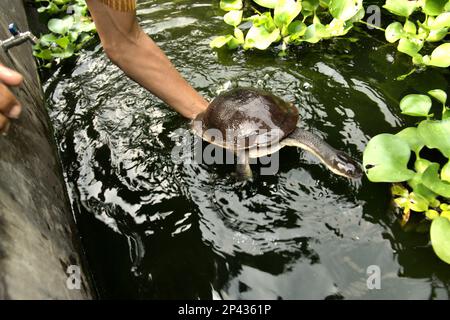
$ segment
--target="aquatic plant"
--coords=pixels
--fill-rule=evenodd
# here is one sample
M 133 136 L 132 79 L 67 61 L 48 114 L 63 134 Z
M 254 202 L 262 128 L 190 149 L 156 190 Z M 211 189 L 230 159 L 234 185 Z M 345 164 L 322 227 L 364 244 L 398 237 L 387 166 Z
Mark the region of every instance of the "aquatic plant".
M 397 20 L 388 25 L 385 31 L 385 37 L 388 42 L 393 43 L 398 43 L 397 50 L 406 54 L 412 57 L 412 62 L 417 65 L 441 67 L 445 68 L 450 66 L 450 43 L 443 43 L 434 48 L 430 54 L 422 54 L 426 43 L 435 43 L 443 41 L 449 33 L 450 23 L 450 0 L 422 0 L 418 1 L 398 0 L 386 0 L 384 8 L 405 22 L 403 24 Z
M 362 0 L 259 0 L 247 1 L 244 6 L 243 0 L 220 0 L 220 8 L 227 12 L 224 16 L 224 21 L 235 29 L 232 34 L 217 37 L 211 41 L 210 46 L 215 49 L 226 45 L 231 49 L 241 46 L 245 49 L 257 48 L 263 51 L 273 44 L 281 42 L 281 49 L 284 54 L 288 44 L 299 44 L 303 42 L 316 43 L 321 40 L 344 35 L 352 28 L 353 23 L 362 19 L 365 13 L 362 4 Z
M 47 25 L 50 33 L 41 35 L 39 41 L 34 47 L 34 55 L 43 61 L 42 66 L 49 67 L 55 62 L 71 57 L 75 54 L 92 38 L 96 31 L 95 26 L 88 12 L 85 0 L 34 0 L 41 6 L 37 9 L 45 19 L 48 20 Z
M 395 134 L 382 133 L 372 138 L 367 145 L 363 155 L 363 164 L 368 179 L 373 182 L 387 182 L 394 183 L 391 189 L 395 204 L 403 210 L 402 225 L 407 223 L 412 212 L 423 213 L 426 220 L 431 220 L 430 235 L 433 249 L 440 259 L 450 264 L 450 139 L 450 109 L 447 105 L 447 94 L 442 90 L 437 89 L 428 91 L 428 95 L 418 94 L 409 94 L 400 101 L 401 112 L 406 115 L 425 118 L 415 127 L 408 127 Z M 429 114 L 433 103 L 430 96 L 442 105 L 441 119 L 435 119 L 433 114 Z M 433 149 L 438 150 L 440 154 L 433 157 L 427 156 L 427 152 Z M 413 162 L 413 169 L 408 165 Z
M 281 42 L 281 53 L 284 54 L 288 44 L 299 44 L 303 42 L 315 43 L 321 40 L 344 35 L 348 33 L 356 22 L 363 22 L 364 13 L 363 0 L 256 0 L 249 1 L 236 0 L 220 0 L 220 8 L 227 12 L 224 16 L 224 21 L 235 29 L 232 34 L 217 37 L 211 41 L 210 46 L 214 48 L 220 48 L 227 45 L 231 50 L 241 46 L 245 49 L 256 48 L 262 50 L 267 49 L 270 45 Z M 436 43 L 444 41 L 449 33 L 450 23 L 450 0 L 422 0 L 418 1 L 402 0 L 386 0 L 383 8 L 405 22 L 396 21 L 389 24 L 386 30 L 376 25 L 371 27 L 384 31 L 386 40 L 390 43 L 397 43 L 397 50 L 412 57 L 413 64 L 421 66 L 450 67 L 450 43 L 442 43 L 427 54 L 422 54 L 426 43 Z M 256 6 L 260 7 L 263 12 L 259 11 Z M 249 29 L 244 33 L 244 27 Z M 248 12 L 253 15 L 247 16 Z

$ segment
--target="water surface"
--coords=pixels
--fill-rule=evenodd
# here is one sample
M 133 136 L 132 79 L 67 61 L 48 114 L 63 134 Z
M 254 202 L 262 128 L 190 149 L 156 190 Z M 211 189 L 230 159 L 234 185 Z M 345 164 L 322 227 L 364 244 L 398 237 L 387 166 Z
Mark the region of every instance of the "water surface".
M 130 80 L 116 67 L 110 63 L 98 43 L 82 53 L 76 63 L 59 69 L 46 83 L 46 93 L 73 205 L 90 266 L 101 297 L 107 298 L 330 299 L 449 299 L 449 268 L 434 255 L 426 233 L 406 232 L 400 228 L 397 213 L 390 203 L 389 186 L 385 184 L 372 184 L 365 178 L 356 182 L 334 175 L 308 153 L 294 148 L 284 148 L 279 152 L 280 170 L 276 176 L 259 176 L 245 185 L 235 183 L 232 166 L 173 162 L 170 152 L 175 145 L 174 130 L 189 127 L 189 123 L 159 100 Z M 213 51 L 207 46 L 213 37 L 230 29 L 222 22 L 218 1 L 158 1 L 138 2 L 138 16 L 144 29 L 163 49 L 186 79 L 209 100 L 226 87 L 252 86 L 269 90 L 298 106 L 301 119 L 299 125 L 318 134 L 334 146 L 359 159 L 369 138 L 381 132 L 396 132 L 413 121 L 399 114 L 398 101 L 406 94 L 438 88 L 448 89 L 448 70 L 429 69 L 398 82 L 394 78 L 411 70 L 410 59 L 385 42 L 379 31 L 362 28 L 346 37 L 360 40 L 338 39 L 291 49 L 286 57 L 278 57 L 276 49 L 265 52 Z M 366 269 L 372 265 L 380 266 L 381 290 L 368 290 Z

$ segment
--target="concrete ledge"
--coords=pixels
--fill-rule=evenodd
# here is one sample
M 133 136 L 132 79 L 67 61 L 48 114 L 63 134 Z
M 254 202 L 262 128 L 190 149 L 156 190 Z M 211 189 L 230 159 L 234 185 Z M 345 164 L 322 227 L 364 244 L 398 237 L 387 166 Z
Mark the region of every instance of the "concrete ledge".
M 84 269 L 84 261 L 79 239 L 67 194 L 50 122 L 43 101 L 43 94 L 30 44 L 26 43 L 9 50 L 8 55 L 0 48 L 0 62 L 20 72 L 24 77 L 23 86 L 12 90 L 24 107 L 23 113 L 20 119 L 12 123 L 8 137 L 0 136 L 0 299 L 91 299 L 94 295 L 88 274 Z M 16 22 L 22 31 L 28 30 L 27 20 L 22 1 L 0 1 L 0 40 L 10 37 L 6 26 L 11 22 Z M 81 289 L 71 289 L 66 286 L 68 276 L 66 272 L 69 265 L 78 265 L 81 269 Z

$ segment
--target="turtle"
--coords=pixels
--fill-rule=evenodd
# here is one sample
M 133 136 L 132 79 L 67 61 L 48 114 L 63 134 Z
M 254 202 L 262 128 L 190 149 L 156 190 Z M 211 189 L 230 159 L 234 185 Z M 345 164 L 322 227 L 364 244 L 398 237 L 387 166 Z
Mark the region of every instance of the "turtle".
M 352 179 L 359 179 L 363 172 L 359 163 L 344 152 L 335 149 L 317 135 L 297 126 L 299 115 L 298 109 L 294 105 L 267 91 L 260 89 L 248 87 L 238 87 L 222 93 L 213 99 L 205 110 L 196 116 L 192 123 L 192 128 L 195 134 L 208 142 L 234 152 L 238 157 L 237 170 L 240 178 L 247 179 L 252 178 L 252 172 L 250 166 L 250 159 L 270 155 L 285 146 L 291 146 L 301 148 L 310 152 L 314 155 L 329 169 L 335 174 Z

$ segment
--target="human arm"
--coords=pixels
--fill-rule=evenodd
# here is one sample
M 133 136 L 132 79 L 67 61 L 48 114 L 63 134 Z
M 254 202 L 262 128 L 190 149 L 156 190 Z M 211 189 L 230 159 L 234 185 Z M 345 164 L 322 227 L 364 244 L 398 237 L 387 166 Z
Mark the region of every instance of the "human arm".
M 125 74 L 158 97 L 182 115 L 190 119 L 194 119 L 196 115 L 206 109 L 208 103 L 178 72 L 164 53 L 141 28 L 137 21 L 135 11 L 127 12 L 115 10 L 97 0 L 86 0 L 94 21 L 104 49 L 110 60 L 123 70 Z

